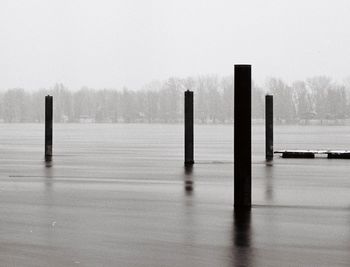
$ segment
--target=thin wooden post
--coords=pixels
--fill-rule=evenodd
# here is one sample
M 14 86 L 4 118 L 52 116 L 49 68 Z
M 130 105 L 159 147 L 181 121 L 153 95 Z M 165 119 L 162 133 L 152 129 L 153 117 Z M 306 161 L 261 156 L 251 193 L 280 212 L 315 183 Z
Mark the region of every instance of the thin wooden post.
M 187 90 L 184 95 L 184 149 L 185 153 L 184 158 L 184 163 L 187 164 L 194 164 L 194 128 L 193 123 L 194 125 L 193 112 L 193 91 Z
M 234 72 L 234 208 L 251 208 L 251 127 L 251 65 L 235 65 Z
M 266 95 L 265 98 L 265 152 L 266 160 L 269 161 L 273 160 L 273 152 L 274 154 L 273 147 L 273 96 L 271 95 Z
M 45 160 L 50 162 L 52 158 L 53 144 L 53 97 L 49 95 L 45 97 Z

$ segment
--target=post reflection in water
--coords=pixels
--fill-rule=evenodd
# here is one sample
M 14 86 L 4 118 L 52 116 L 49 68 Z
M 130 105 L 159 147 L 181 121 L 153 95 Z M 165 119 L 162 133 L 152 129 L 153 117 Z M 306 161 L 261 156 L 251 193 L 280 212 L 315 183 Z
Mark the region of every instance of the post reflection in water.
M 268 201 L 272 201 L 274 196 L 272 195 L 274 194 L 273 187 L 273 171 L 274 169 L 272 165 L 267 165 L 265 169 L 264 167 L 265 175 L 265 199 Z
M 251 218 L 251 209 L 235 209 L 234 212 L 234 221 L 232 229 L 233 229 L 232 238 L 233 243 L 232 248 L 233 252 L 232 253 L 233 263 L 232 261 L 233 266 L 253 266 L 253 255 L 252 241 Z
M 45 159 L 44 163 L 45 165 L 43 169 L 44 179 L 45 182 L 44 183 L 48 193 L 49 192 L 51 191 L 52 182 L 53 182 L 52 180 L 54 176 L 53 175 L 53 162 L 51 161 L 46 161 Z
M 184 171 L 184 187 L 186 195 L 192 195 L 193 191 L 194 183 L 192 175 L 193 171 L 193 164 L 185 164 Z
M 47 168 L 51 168 L 52 166 L 52 161 L 46 161 L 45 159 L 44 164 L 45 162 L 45 167 Z

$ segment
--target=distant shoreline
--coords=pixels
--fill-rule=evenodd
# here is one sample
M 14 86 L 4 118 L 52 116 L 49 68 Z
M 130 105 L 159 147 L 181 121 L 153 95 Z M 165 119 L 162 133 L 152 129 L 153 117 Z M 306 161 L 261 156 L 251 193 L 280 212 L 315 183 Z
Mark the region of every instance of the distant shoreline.
M 326 120 L 317 120 L 308 120 L 306 123 L 305 120 L 300 120 L 300 122 L 284 122 L 286 121 L 279 122 L 275 120 L 274 125 L 277 126 L 336 126 L 350 126 L 350 119 Z M 136 124 L 143 125 L 182 125 L 184 121 L 172 122 L 141 122 L 143 121 L 135 122 L 125 122 L 121 121 L 117 122 L 111 122 L 107 121 L 103 122 L 97 122 L 93 121 L 83 122 L 75 121 L 77 122 L 54 122 L 54 124 L 83 124 L 81 125 L 87 124 L 92 125 L 97 124 L 95 125 L 108 124 L 115 125 L 119 124 L 128 125 Z M 213 125 L 211 126 L 220 125 L 233 125 L 233 122 L 223 122 L 200 122 L 196 121 L 194 125 Z M 44 122 L 33 122 L 29 121 L 25 122 L 8 122 L 0 121 L 0 124 L 44 124 Z M 264 125 L 265 121 L 262 119 L 254 120 L 252 121 L 252 125 Z

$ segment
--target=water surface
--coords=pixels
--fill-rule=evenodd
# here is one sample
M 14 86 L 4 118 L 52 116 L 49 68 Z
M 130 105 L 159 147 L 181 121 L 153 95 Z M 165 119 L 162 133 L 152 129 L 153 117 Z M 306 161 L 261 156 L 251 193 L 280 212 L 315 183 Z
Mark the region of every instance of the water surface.
M 276 157 L 272 165 L 264 162 L 264 130 L 262 126 L 253 126 L 253 209 L 246 213 L 234 213 L 233 205 L 233 127 L 228 125 L 195 125 L 195 157 L 196 163 L 192 169 L 185 169 L 183 165 L 183 125 L 113 124 L 55 124 L 54 129 L 54 158 L 50 164 L 44 162 L 44 129 L 42 124 L 0 124 L 0 266 L 254 266 L 350 266 L 350 161 L 335 159 L 283 159 Z M 350 127 L 294 126 L 277 126 L 275 130 L 275 149 L 350 149 Z

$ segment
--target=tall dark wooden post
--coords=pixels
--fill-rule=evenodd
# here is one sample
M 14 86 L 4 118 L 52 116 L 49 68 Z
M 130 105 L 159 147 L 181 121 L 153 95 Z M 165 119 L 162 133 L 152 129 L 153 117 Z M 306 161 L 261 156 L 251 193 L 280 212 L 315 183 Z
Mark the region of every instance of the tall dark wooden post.
M 193 106 L 193 91 L 186 90 L 184 96 L 184 149 L 185 153 L 184 158 L 184 162 L 186 165 L 190 164 L 194 164 L 194 128 L 193 123 L 194 125 Z
M 266 95 L 265 98 L 265 150 L 266 160 L 269 161 L 273 160 L 273 96 L 271 95 Z
M 251 172 L 251 114 L 251 65 L 235 65 L 234 72 L 234 207 L 238 209 L 241 208 L 251 208 Z
M 45 159 L 46 161 L 50 161 L 52 159 L 53 141 L 53 97 L 49 95 L 45 97 Z

